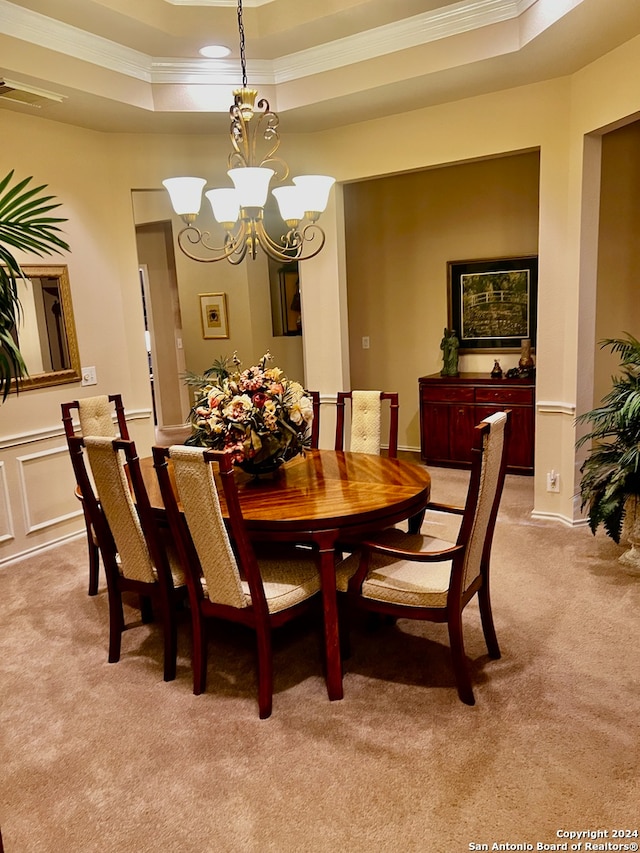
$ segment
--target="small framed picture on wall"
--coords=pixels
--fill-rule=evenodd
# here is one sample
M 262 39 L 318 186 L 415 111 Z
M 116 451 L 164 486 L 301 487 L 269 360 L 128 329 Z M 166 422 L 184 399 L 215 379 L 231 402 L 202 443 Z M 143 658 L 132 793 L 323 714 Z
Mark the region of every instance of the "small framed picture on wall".
M 229 329 L 226 293 L 210 293 L 208 294 L 199 294 L 202 331 L 203 339 L 224 339 L 229 338 Z

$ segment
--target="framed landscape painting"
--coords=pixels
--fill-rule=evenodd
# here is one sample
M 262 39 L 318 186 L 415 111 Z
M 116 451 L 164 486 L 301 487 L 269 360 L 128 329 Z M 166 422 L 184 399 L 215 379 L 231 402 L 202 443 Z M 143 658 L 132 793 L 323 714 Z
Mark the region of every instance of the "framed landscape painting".
M 225 293 L 199 294 L 201 318 L 202 332 L 204 339 L 224 339 L 229 338 L 229 332 L 227 306 Z
M 449 328 L 455 330 L 460 342 L 459 352 L 519 351 L 523 339 L 529 339 L 535 349 L 537 309 L 538 256 L 524 256 L 511 258 L 452 261 L 448 263 L 448 318 Z

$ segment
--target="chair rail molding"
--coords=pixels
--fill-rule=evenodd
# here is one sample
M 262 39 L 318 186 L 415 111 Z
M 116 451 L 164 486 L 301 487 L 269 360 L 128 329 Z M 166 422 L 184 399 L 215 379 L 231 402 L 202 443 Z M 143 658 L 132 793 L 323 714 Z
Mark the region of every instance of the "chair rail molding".
M 56 425 L 52 426 L 42 427 L 37 430 L 20 432 L 0 438 L 0 450 L 10 449 L 10 448 L 64 436 L 64 430 L 62 426 Z M 129 421 L 150 419 L 152 415 L 151 409 L 141 409 L 126 411 L 126 420 Z M 78 422 L 74 420 L 74 427 L 78 427 Z
M 575 417 L 576 411 L 576 404 L 562 401 L 538 401 L 536 404 L 536 409 L 539 414 L 558 414 L 567 415 L 571 417 Z

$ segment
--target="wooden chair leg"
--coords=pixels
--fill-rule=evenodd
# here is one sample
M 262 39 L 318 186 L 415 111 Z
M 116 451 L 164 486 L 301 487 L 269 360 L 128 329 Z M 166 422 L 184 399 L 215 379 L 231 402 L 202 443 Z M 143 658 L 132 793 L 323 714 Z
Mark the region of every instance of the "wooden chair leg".
M 487 586 L 483 585 L 478 592 L 479 606 L 483 631 L 489 654 L 492 659 L 499 659 L 501 654 L 494 626 L 489 590 Z
M 120 658 L 121 648 L 121 639 L 124 628 L 124 616 L 121 596 L 119 592 L 109 589 L 109 648 L 108 659 L 109 663 L 118 662 Z
M 177 621 L 175 613 L 172 608 L 171 601 L 163 601 L 163 623 L 164 645 L 164 681 L 171 681 L 175 679 L 176 675 L 177 647 Z
M 92 540 L 92 535 L 88 532 L 88 545 L 89 567 L 89 585 L 88 592 L 89 596 L 94 596 L 98 594 L 99 580 L 99 548 Z
M 89 517 L 86 506 L 83 502 L 83 512 L 85 521 L 88 549 L 89 571 L 89 582 L 88 595 L 94 596 L 98 593 L 99 577 L 99 549 L 96 542 L 95 533 Z
M 197 608 L 192 608 L 192 658 L 193 680 L 193 693 L 198 696 L 205 691 L 206 687 L 207 665 L 207 646 L 208 640 L 205 628 L 205 623 L 203 618 Z
M 273 682 L 273 665 L 271 639 L 271 634 L 270 629 L 260 625 L 256 631 L 257 639 L 258 673 L 258 691 L 259 713 L 260 719 L 265 719 L 271 716 L 272 710 Z
M 338 609 L 339 636 L 340 646 L 340 654 L 342 660 L 348 660 L 351 655 L 350 629 L 351 625 L 351 608 L 345 593 L 338 593 L 337 601 Z
M 459 698 L 467 705 L 474 705 L 475 701 L 470 678 L 466 661 L 462 630 L 462 614 L 458 613 L 449 618 L 448 625 L 450 645 L 454 671 Z
M 146 595 L 140 595 L 140 603 L 141 619 L 144 624 L 151 624 L 154 620 L 153 605 L 150 597 Z

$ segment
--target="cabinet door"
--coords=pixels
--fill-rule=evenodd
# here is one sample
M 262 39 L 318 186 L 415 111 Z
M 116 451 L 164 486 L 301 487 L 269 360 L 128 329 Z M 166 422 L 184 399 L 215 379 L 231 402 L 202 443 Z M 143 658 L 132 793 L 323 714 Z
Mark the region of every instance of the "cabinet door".
M 424 401 L 421 408 L 422 422 L 421 446 L 423 459 L 432 461 L 439 460 L 445 461 L 450 459 L 449 446 L 449 406 L 436 403 L 425 404 Z
M 453 404 L 450 407 L 449 432 L 449 439 L 450 459 L 459 462 L 471 462 L 471 449 L 473 438 L 473 429 L 476 421 L 475 410 L 473 405 Z
M 511 410 L 511 420 L 510 441 L 507 458 L 508 470 L 515 472 L 519 469 L 525 469 L 532 473 L 534 462 L 534 414 L 532 408 L 513 406 Z M 508 404 L 501 406 L 476 406 L 477 422 L 496 412 L 509 407 Z

